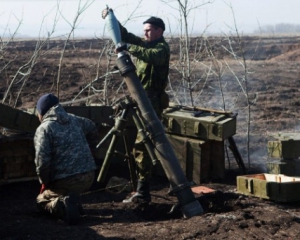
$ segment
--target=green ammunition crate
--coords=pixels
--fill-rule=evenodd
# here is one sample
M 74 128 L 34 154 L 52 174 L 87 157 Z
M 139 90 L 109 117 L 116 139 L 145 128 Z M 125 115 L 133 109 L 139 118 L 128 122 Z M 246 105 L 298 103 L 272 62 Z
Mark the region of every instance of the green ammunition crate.
M 37 127 L 38 127 L 40 123 L 36 115 L 8 106 L 0 103 L 0 110 L 1 114 L 0 121 L 0 126 L 7 128 L 18 130 L 30 133 L 34 133 Z
M 16 181 L 20 181 L 33 179 L 37 179 L 35 165 L 34 160 L 35 154 L 32 137 L 24 135 L 24 136 L 17 135 L 10 137 L 0 138 L 0 185 L 3 184 Z
M 114 123 L 114 121 L 111 117 L 113 114 L 114 109 L 110 106 L 63 106 L 66 111 L 75 115 L 87 118 L 93 121 L 97 125 L 103 126 L 104 124 L 111 125 L 111 127 Z
M 286 176 L 282 174 L 268 174 L 265 173 L 261 174 L 251 175 L 237 176 L 237 192 L 242 194 L 276 201 L 281 202 L 292 202 L 300 200 L 300 178 Z
M 279 161 L 271 162 L 267 162 L 267 167 L 269 175 L 270 174 L 281 174 L 289 176 L 296 176 L 296 171 L 295 164 L 297 164 L 293 161 L 291 160 L 287 160 L 285 161 Z
M 176 134 L 182 136 L 189 137 L 198 138 L 202 140 L 213 140 L 222 141 L 229 137 L 233 136 L 236 132 L 236 117 L 232 115 L 227 114 L 215 113 L 208 111 L 196 111 L 180 109 L 174 109 L 170 108 L 165 110 L 163 114 L 163 124 L 167 133 Z
M 298 133 L 281 132 L 276 134 L 272 134 L 271 136 L 277 140 L 272 140 L 268 142 L 268 156 L 270 157 L 286 159 L 297 159 L 300 155 L 300 134 Z
M 192 181 L 198 184 L 211 181 L 213 179 L 224 179 L 225 175 L 224 145 L 224 141 L 219 141 L 209 140 L 205 141 L 168 134 L 166 134 L 174 150 L 176 156 L 188 180 L 188 181 Z
M 3 184 L 11 182 L 29 180 L 33 178 L 37 178 L 36 173 L 34 160 L 35 156 L 35 152 L 33 144 L 33 135 L 40 123 L 36 115 L 36 109 L 32 109 L 27 112 L 1 104 L 0 105 L 0 112 L 6 112 L 0 116 L 0 124 L 7 132 L 13 134 L 0 136 L 0 184 Z M 80 116 L 88 118 L 95 122 L 100 135 L 100 139 L 103 138 L 114 124 L 114 120 L 109 116 L 113 115 L 113 109 L 109 106 L 93 106 L 89 107 L 77 106 L 64 106 L 65 110 L 70 113 Z M 103 147 L 99 148 L 95 155 L 96 159 L 96 164 L 100 166 L 105 156 L 109 142 L 109 141 L 103 145 Z M 135 139 L 131 136 L 137 133 L 136 131 L 126 131 L 129 139 Z M 117 147 L 120 152 L 125 146 L 121 140 L 117 146 Z M 124 163 L 123 159 L 119 161 Z
M 286 139 L 285 140 L 271 141 L 268 142 L 268 156 L 270 157 L 286 159 L 295 159 L 299 157 L 300 155 L 300 140 Z

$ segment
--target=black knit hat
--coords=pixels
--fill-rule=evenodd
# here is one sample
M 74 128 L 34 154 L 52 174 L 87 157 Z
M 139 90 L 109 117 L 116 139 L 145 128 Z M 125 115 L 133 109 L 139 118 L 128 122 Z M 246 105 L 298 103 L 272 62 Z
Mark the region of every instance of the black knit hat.
M 153 17 L 153 16 L 151 17 L 144 22 L 143 23 L 143 24 L 148 23 L 161 28 L 162 28 L 164 32 L 165 28 L 165 25 L 162 19 L 161 18 Z
M 59 102 L 58 98 L 52 94 L 51 93 L 47 93 L 40 97 L 37 103 L 37 107 L 36 107 L 38 112 L 43 116 L 45 115 L 50 108 L 58 104 Z

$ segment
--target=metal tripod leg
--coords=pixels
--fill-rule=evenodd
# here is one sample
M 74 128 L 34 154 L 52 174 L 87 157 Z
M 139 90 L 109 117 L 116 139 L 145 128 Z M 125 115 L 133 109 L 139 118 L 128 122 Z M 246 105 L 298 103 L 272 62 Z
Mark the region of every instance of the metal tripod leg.
M 110 144 L 106 153 L 104 161 L 101 169 L 97 179 L 98 182 L 104 182 L 111 162 L 111 157 L 117 154 L 127 159 L 129 168 L 130 174 L 133 190 L 135 190 L 137 186 L 137 176 L 136 178 L 134 159 L 131 153 L 128 140 L 125 131 L 127 130 L 125 129 L 127 122 L 126 118 L 129 112 L 131 113 L 135 124 L 139 133 L 142 137 L 142 140 L 152 160 L 153 165 L 158 161 L 154 152 L 154 147 L 151 141 L 142 121 L 138 115 L 138 110 L 135 104 L 130 100 L 126 98 L 126 101 L 120 104 L 123 109 L 121 116 L 117 117 L 114 126 L 96 147 L 98 148 L 102 145 L 112 136 Z M 122 154 L 115 149 L 120 136 L 122 136 L 126 152 L 126 154 Z
M 132 186 L 133 191 L 136 191 L 137 187 L 137 178 L 135 169 L 134 158 L 132 155 L 128 144 L 129 142 L 125 133 L 123 136 L 123 137 L 126 153 L 126 157 L 128 160 L 128 165 L 130 173 L 131 180 Z
M 245 173 L 246 175 L 247 171 L 242 158 L 239 151 L 238 150 L 235 142 L 233 138 L 234 137 L 229 137 L 228 139 L 229 145 L 229 147 L 233 154 L 240 169 L 241 169 L 244 175 Z
M 127 122 L 125 118 L 124 118 L 126 115 L 128 110 L 124 109 L 121 115 L 121 117 L 116 118 L 115 124 L 113 127 L 100 143 L 97 146 L 98 149 L 111 135 L 112 137 L 108 150 L 107 148 L 107 150 L 103 164 L 97 179 L 98 182 L 103 182 L 106 177 L 109 168 L 111 163 L 111 158 L 115 153 L 115 148 L 118 141 L 125 127 Z
M 143 143 L 145 146 L 150 157 L 152 161 L 153 166 L 154 165 L 156 164 L 158 160 L 155 154 L 154 150 L 154 146 L 151 140 L 150 139 L 149 135 L 145 130 L 144 124 L 140 118 L 137 113 L 138 111 L 138 109 L 136 107 L 134 112 L 133 110 L 132 116 L 139 133 L 141 135 Z

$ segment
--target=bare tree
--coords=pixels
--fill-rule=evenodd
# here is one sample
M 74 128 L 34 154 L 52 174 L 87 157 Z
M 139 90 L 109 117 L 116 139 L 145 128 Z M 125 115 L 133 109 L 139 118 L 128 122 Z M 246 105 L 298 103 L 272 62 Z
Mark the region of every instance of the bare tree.
M 15 16 L 14 17 L 18 20 L 18 24 L 17 26 L 11 34 L 10 31 L 8 24 L 9 24 L 9 21 L 8 21 L 3 33 L 3 34 L 0 39 L 0 59 L 2 63 L 3 61 L 3 65 L 0 70 L 0 74 L 3 75 L 7 75 L 4 73 L 15 60 L 17 58 L 16 56 L 12 59 L 6 59 L 8 45 L 14 40 L 14 38 L 18 32 L 19 29 L 22 23 L 22 16 L 21 19 L 20 19 Z M 11 83 L 7 82 L 8 88 L 2 101 L 3 104 L 5 101 L 5 100 L 10 92 L 10 84 Z M 9 37 L 6 36 L 8 35 Z
M 192 69 L 190 55 L 191 42 L 189 24 L 189 17 L 192 11 L 196 11 L 196 10 L 205 5 L 214 2 L 209 0 L 201 3 L 197 1 L 179 0 L 160 0 L 164 3 L 169 5 L 169 6 L 178 10 L 180 16 L 178 20 L 180 28 L 179 46 L 180 50 L 180 55 L 178 63 L 179 65 L 175 67 L 181 74 L 182 87 L 184 92 L 185 104 L 189 103 L 194 107 L 194 101 L 192 92 L 192 88 L 194 80 L 192 77 Z M 179 7 L 173 7 L 172 3 L 177 3 Z
M 214 70 L 212 70 L 213 74 L 217 77 L 217 79 L 219 86 L 220 91 L 222 100 L 222 108 L 225 112 L 226 108 L 226 104 L 225 101 L 223 88 L 222 83 L 223 68 L 223 64 L 222 61 L 218 60 L 214 53 L 212 49 L 212 47 L 209 43 L 209 41 L 207 41 L 207 45 L 206 49 L 208 53 L 209 57 L 210 55 L 211 60 Z
M 77 12 L 72 23 L 70 22 L 64 17 L 62 12 L 61 11 L 61 15 L 70 26 L 71 28 L 64 43 L 63 49 L 62 49 L 60 58 L 58 66 L 58 71 L 56 84 L 57 88 L 57 96 L 59 99 L 60 93 L 60 84 L 61 78 L 62 64 L 64 57 L 64 53 L 65 55 L 66 48 L 71 37 L 78 25 L 79 18 L 82 13 L 96 0 L 91 0 L 86 1 L 82 6 L 81 4 L 82 0 L 79 0 Z M 59 9 L 59 4 L 58 7 Z
M 252 61 L 247 61 L 245 54 L 244 43 L 242 39 L 241 35 L 238 29 L 236 20 L 234 10 L 231 4 L 229 4 L 232 14 L 234 22 L 234 28 L 235 36 L 231 38 L 228 34 L 227 37 L 229 48 L 228 48 L 223 45 L 223 47 L 239 64 L 243 68 L 243 72 L 242 76 L 238 76 L 235 71 L 231 68 L 229 62 L 225 61 L 226 66 L 230 71 L 238 83 L 246 100 L 247 116 L 247 126 L 246 130 L 247 142 L 247 150 L 248 168 L 250 168 L 250 136 L 251 114 L 251 107 L 252 103 L 255 99 L 252 102 L 249 95 L 249 89 L 248 85 L 249 81 L 249 76 L 251 72 L 248 62 L 250 63 Z M 253 58 L 258 46 L 258 43 L 257 46 L 252 57 Z M 237 45 L 237 48 L 233 48 L 233 44 Z
M 20 66 L 10 82 L 2 100 L 3 104 L 6 100 L 9 94 L 11 89 L 14 84 L 21 84 L 16 97 L 15 102 L 13 105 L 15 108 L 16 106 L 19 98 L 24 86 L 29 78 L 33 69 L 38 62 L 40 57 L 47 54 L 47 51 L 43 52 L 42 50 L 44 45 L 48 42 L 51 36 L 55 31 L 56 23 L 57 25 L 58 18 L 57 11 L 56 13 L 52 27 L 52 31 L 48 32 L 48 36 L 49 37 L 44 40 L 42 40 L 41 35 L 41 31 L 44 21 L 47 16 L 47 15 L 44 16 L 40 26 L 39 39 L 36 44 L 35 50 L 29 60 L 24 65 Z
M 3 33 L 3 34 L 0 39 L 0 44 L 1 42 L 0 49 L 0 59 L 2 60 L 5 54 L 6 47 L 7 47 L 10 42 L 14 40 L 14 38 L 16 35 L 22 23 L 22 21 L 23 15 L 20 19 L 15 16 L 16 20 L 17 18 L 18 23 L 17 27 L 14 29 L 13 33 L 9 35 L 8 39 L 6 36 L 8 31 L 10 33 L 10 30 L 8 26 L 9 22 L 10 21 L 8 21 Z M 7 40 L 4 40 L 5 39 Z

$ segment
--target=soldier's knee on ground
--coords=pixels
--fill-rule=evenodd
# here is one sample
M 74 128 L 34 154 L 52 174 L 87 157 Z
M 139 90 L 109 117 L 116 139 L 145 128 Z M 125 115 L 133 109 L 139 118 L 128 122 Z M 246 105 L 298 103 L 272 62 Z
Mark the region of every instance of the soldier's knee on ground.
M 57 218 L 63 219 L 65 215 L 65 207 L 62 198 L 56 198 L 56 199 L 50 202 L 47 206 L 48 209 L 51 214 L 52 215 Z
M 49 214 L 57 218 L 62 218 L 64 215 L 64 205 L 62 201 L 61 201 L 59 197 L 54 198 L 50 199 L 43 198 L 42 194 L 41 194 L 37 197 L 36 201 L 36 205 L 38 210 L 43 213 Z

